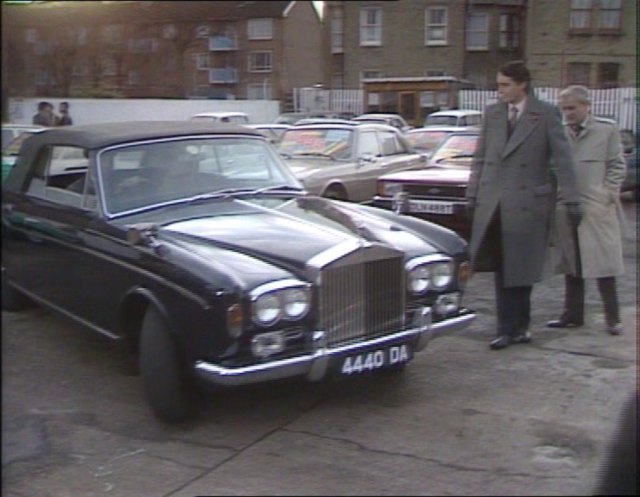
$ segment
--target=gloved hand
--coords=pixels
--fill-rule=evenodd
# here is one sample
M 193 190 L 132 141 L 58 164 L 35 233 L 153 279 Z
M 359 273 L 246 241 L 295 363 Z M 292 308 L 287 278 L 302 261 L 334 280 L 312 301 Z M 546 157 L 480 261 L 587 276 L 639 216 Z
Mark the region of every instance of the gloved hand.
M 476 198 L 467 198 L 466 211 L 468 219 L 472 219 L 475 211 L 476 200 L 474 199 Z
M 582 206 L 578 203 L 567 203 L 566 205 L 569 221 L 574 228 L 577 228 L 581 221 L 583 216 Z

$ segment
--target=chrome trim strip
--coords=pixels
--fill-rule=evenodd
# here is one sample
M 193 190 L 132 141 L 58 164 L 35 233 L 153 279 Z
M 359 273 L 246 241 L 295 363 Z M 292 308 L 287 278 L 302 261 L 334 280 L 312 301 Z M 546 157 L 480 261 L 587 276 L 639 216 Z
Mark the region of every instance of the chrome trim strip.
M 326 349 L 324 331 L 314 331 L 314 350 L 311 354 L 259 364 L 237 368 L 227 368 L 205 361 L 196 361 L 194 368 L 195 374 L 205 382 L 221 386 L 240 386 L 296 376 L 306 376 L 308 380 L 315 381 L 324 377 L 327 373 L 331 358 L 335 355 L 352 352 L 356 353 L 360 349 L 384 345 L 399 340 L 414 340 L 415 351 L 421 351 L 431 339 L 446 332 L 452 332 L 465 328 L 476 318 L 476 314 L 470 311 L 462 315 L 438 323 L 430 324 L 430 308 L 423 308 L 412 328 L 382 337 L 354 344 L 347 345 L 333 349 Z
M 294 288 L 302 288 L 307 290 L 311 287 L 311 283 L 289 278 L 291 279 L 285 279 L 273 281 L 260 285 L 249 292 L 249 296 L 252 301 L 254 301 L 263 294 L 279 290 Z
M 317 254 L 307 261 L 307 266 L 314 268 L 319 269 L 336 260 L 360 249 L 362 245 L 359 239 L 354 237 L 329 248 Z
M 103 328 L 99 327 L 88 321 L 58 306 L 43 298 L 36 295 L 20 286 L 10 282 L 8 283 L 33 300 L 44 306 L 62 314 L 78 323 L 106 336 L 114 340 L 120 340 L 124 337 L 110 332 Z
M 415 257 L 407 261 L 405 265 L 406 270 L 409 271 L 420 265 L 441 262 L 452 262 L 453 258 L 445 255 L 436 253 L 437 254 L 430 254 L 428 255 Z

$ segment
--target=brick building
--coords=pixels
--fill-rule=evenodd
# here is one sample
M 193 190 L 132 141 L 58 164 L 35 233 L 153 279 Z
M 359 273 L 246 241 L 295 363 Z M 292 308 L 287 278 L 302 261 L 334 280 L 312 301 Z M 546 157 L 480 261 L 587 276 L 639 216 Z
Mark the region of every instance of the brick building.
M 106 2 L 89 1 L 85 2 L 46 2 L 23 5 L 2 4 L 3 69 L 3 91 L 5 95 L 66 97 L 101 96 L 183 98 L 187 97 L 268 99 L 285 100 L 293 88 L 312 85 L 322 80 L 321 21 L 311 1 L 194 1 L 176 2 L 148 1 L 134 2 L 128 1 Z

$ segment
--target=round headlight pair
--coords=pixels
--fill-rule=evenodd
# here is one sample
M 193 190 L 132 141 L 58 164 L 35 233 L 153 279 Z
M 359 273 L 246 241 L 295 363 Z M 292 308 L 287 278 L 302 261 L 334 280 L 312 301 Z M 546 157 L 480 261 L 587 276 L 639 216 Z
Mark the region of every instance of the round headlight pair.
M 408 288 L 411 293 L 421 295 L 430 290 L 441 290 L 447 287 L 453 281 L 453 265 L 452 261 L 435 261 L 417 264 L 408 270 Z
M 309 310 L 311 303 L 310 292 L 308 286 L 296 286 L 298 287 L 265 288 L 263 292 L 259 292 L 254 295 L 252 299 L 252 316 L 255 323 L 261 326 L 271 326 L 281 319 L 290 320 L 297 320 L 303 318 Z

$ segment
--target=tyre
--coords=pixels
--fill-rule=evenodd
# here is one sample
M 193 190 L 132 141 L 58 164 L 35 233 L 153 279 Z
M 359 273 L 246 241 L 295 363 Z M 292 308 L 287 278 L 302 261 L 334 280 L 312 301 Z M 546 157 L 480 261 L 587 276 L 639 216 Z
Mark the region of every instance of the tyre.
M 2 293 L 1 298 L 1 307 L 3 311 L 19 311 L 28 309 L 34 307 L 35 303 L 25 295 L 14 287 L 9 284 L 4 270 L 2 270 L 2 278 L 1 289 Z
M 323 192 L 323 197 L 335 200 L 340 200 L 344 201 L 348 200 L 347 194 L 343 187 L 335 185 L 331 185 Z
M 148 402 L 153 412 L 160 420 L 170 423 L 175 423 L 188 420 L 195 415 L 197 392 L 193 380 L 188 374 L 184 367 L 180 352 L 175 340 L 172 336 L 165 320 L 155 307 L 151 306 L 146 312 L 143 320 L 140 338 L 139 365 L 145 394 Z

